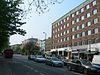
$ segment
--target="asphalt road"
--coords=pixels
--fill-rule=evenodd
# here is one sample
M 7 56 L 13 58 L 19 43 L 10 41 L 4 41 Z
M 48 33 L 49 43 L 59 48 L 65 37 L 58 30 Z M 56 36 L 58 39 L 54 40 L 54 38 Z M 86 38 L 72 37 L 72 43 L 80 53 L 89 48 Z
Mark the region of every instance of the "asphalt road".
M 17 55 L 13 55 L 15 56 L 11 59 L 6 59 L 1 56 L 0 57 L 0 75 L 82 75 L 82 74 L 71 71 L 68 71 L 66 67 L 61 68 L 57 67 L 53 67 L 46 65 L 43 63 L 38 63 L 27 59 L 27 56 Z

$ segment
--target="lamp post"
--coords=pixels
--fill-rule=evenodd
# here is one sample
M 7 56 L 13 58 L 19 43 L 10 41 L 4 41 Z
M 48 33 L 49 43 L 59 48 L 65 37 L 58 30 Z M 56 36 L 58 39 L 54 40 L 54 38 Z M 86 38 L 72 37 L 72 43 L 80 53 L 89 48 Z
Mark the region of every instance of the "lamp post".
M 45 32 L 42 33 L 45 35 L 45 47 L 44 52 L 45 54 L 46 44 L 46 39 L 47 33 Z

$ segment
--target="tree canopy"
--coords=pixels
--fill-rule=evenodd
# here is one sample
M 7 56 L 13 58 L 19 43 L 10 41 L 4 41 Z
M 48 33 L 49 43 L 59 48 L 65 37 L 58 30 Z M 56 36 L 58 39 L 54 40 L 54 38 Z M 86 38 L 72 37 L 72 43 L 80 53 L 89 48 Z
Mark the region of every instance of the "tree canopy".
M 9 45 L 9 37 L 12 35 L 17 34 L 24 35 L 26 34 L 25 30 L 21 29 L 20 27 L 24 24 L 26 23 L 21 21 L 22 17 L 26 16 L 25 15 L 23 16 L 24 13 L 29 12 L 32 8 L 33 10 L 32 5 L 34 5 L 34 8 L 35 6 L 37 12 L 40 14 L 41 13 L 45 13 L 43 12 L 48 11 L 48 8 L 50 4 L 60 3 L 64 0 L 31 0 L 30 3 L 29 0 L 0 0 L 0 50 L 4 48 L 4 47 Z M 25 1 L 28 1 L 29 3 L 27 6 L 28 6 L 28 9 L 26 9 L 22 10 L 20 6 L 22 4 L 26 5 L 25 4 Z
M 25 25 L 25 22 L 22 22 L 21 19 L 20 15 L 21 15 L 23 10 L 19 8 L 19 5 L 21 0 L 0 0 L 0 49 L 2 49 L 5 45 L 6 44 L 8 43 L 9 45 L 8 41 L 9 43 L 9 37 L 12 35 L 16 34 L 25 35 L 26 32 L 24 32 L 26 31 L 20 28 L 24 23 Z

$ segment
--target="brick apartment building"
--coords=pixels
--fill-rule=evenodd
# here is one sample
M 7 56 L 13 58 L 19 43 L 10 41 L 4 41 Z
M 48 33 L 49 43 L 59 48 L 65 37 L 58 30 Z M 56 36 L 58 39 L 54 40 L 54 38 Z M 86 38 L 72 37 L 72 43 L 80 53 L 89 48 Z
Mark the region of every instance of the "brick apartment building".
M 75 8 L 70 11 L 66 14 L 54 22 L 52 24 L 52 44 L 53 46 L 51 51 L 56 51 L 56 50 L 60 51 L 64 51 L 68 52 L 68 50 L 72 52 L 73 53 L 77 53 L 77 50 L 84 51 L 82 52 L 86 51 L 91 50 L 95 51 L 96 49 L 100 50 L 100 0 L 88 0 L 84 2 Z M 62 52 L 57 53 L 59 54 L 59 53 L 64 55 L 64 53 Z

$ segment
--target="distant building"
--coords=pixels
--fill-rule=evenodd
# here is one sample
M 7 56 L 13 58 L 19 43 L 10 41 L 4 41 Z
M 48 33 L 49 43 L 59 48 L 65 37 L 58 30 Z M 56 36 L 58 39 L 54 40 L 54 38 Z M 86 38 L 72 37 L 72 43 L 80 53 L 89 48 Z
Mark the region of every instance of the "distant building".
M 45 51 L 50 51 L 52 48 L 52 38 L 50 36 L 47 40 L 46 38 L 45 45 Z
M 38 40 L 38 44 L 40 48 L 40 51 L 43 52 L 44 52 L 45 48 L 45 41 L 43 40 Z
M 64 52 L 66 52 L 70 54 L 66 54 L 69 55 L 69 59 L 71 57 L 71 53 L 68 52 L 70 52 L 71 51 L 73 55 L 75 53 L 77 56 L 78 52 L 78 51 L 83 52 L 85 52 L 89 50 L 95 51 L 96 49 L 94 48 L 98 48 L 100 51 L 100 0 L 87 0 L 75 8 L 73 9 L 63 16 L 59 18 L 59 19 L 52 23 L 52 46 L 53 46 L 51 51 L 53 52 L 54 51 L 58 51 L 57 53 L 61 55 L 64 55 Z

